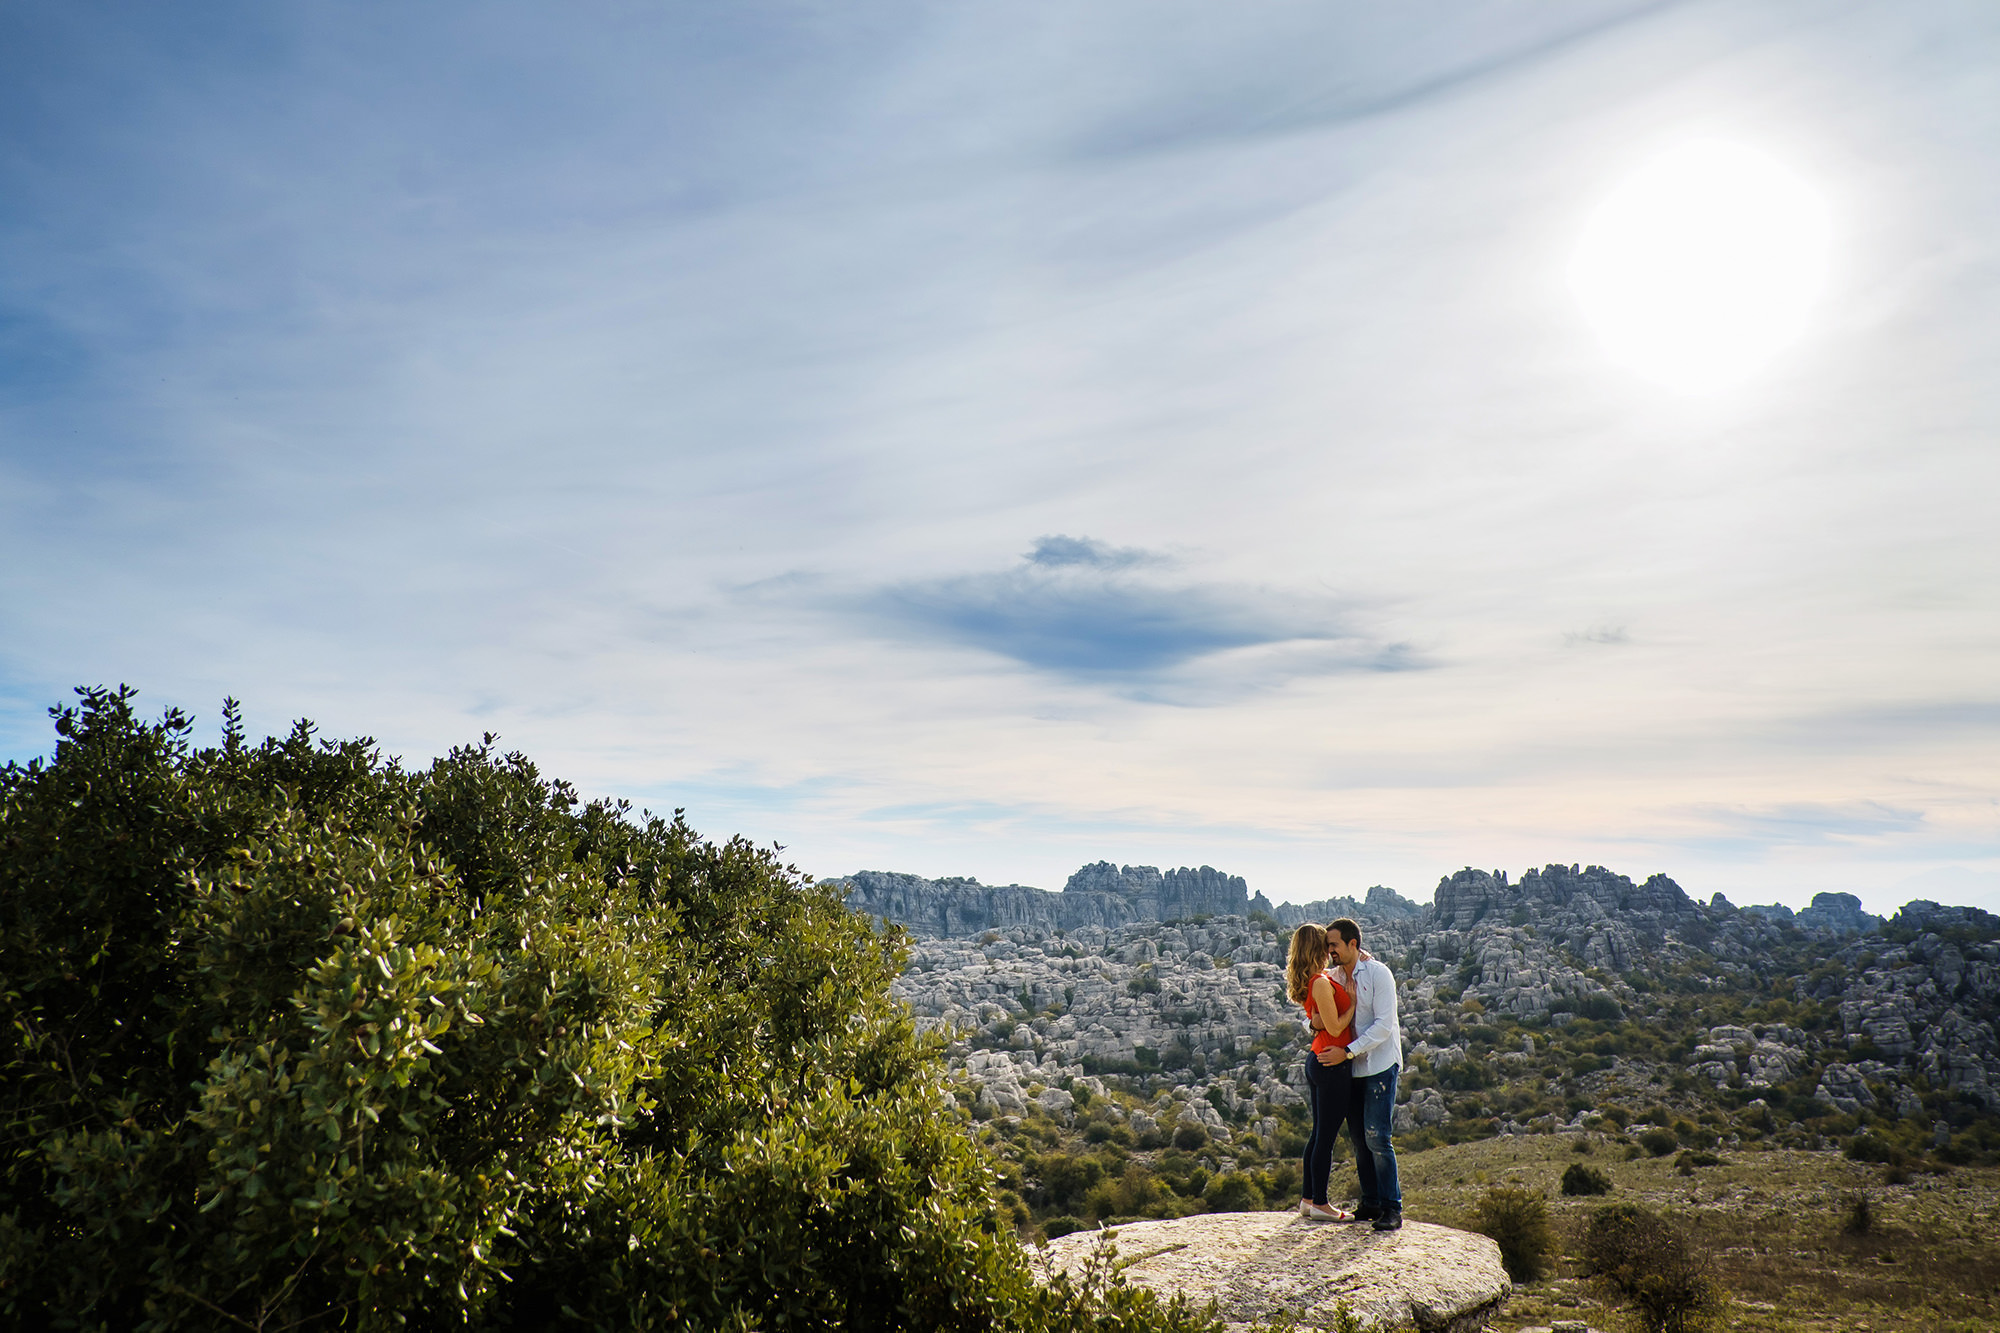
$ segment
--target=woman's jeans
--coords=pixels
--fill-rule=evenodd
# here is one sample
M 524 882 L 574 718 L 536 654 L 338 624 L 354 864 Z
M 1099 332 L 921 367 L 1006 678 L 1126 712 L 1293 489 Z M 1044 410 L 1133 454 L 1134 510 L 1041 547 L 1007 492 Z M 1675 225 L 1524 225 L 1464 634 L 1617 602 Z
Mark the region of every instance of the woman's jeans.
M 1360 1207 L 1385 1212 L 1401 1213 L 1401 1199 L 1398 1170 L 1391 1139 L 1396 1099 L 1399 1065 L 1376 1074 L 1353 1078 L 1348 1126 L 1356 1152 Z
M 1303 1154 L 1303 1185 L 1301 1196 L 1323 1205 L 1328 1202 L 1328 1186 L 1334 1145 L 1343 1124 L 1349 1119 L 1352 1087 L 1351 1069 L 1346 1061 L 1330 1066 L 1322 1064 L 1314 1053 L 1308 1053 L 1306 1065 L 1306 1079 L 1312 1116 L 1312 1130 Z

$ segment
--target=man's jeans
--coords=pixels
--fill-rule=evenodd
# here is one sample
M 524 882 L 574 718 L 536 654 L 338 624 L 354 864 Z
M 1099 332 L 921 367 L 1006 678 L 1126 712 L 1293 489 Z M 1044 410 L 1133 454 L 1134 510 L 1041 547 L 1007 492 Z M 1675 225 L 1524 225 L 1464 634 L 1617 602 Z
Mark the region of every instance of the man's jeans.
M 1401 1198 L 1398 1170 L 1391 1140 L 1399 1067 L 1393 1066 L 1387 1070 L 1367 1077 L 1354 1077 L 1349 1129 L 1356 1152 L 1360 1206 L 1388 1212 L 1401 1212 Z

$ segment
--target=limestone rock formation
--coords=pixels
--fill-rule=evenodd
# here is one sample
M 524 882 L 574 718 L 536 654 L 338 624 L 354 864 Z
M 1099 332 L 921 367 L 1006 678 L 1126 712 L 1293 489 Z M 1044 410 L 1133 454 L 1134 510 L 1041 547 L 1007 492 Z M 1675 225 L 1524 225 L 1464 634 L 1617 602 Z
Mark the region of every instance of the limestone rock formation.
M 1364 1225 L 1316 1224 L 1287 1213 L 1219 1213 L 1130 1224 L 1105 1232 L 1078 1232 L 1051 1242 L 1041 1260 L 1048 1270 L 1079 1273 L 1101 1242 L 1114 1246 L 1128 1280 L 1167 1296 L 1182 1294 L 1198 1304 L 1213 1300 L 1232 1331 L 1285 1312 L 1307 1329 L 1331 1328 L 1342 1306 L 1368 1329 L 1413 1325 L 1422 1333 L 1471 1333 L 1484 1327 L 1513 1291 L 1495 1243 L 1486 1237 L 1411 1220 L 1398 1232 L 1376 1233 Z
M 1838 1021 L 1804 1029 L 1779 1022 L 1706 1027 L 1664 1059 L 1613 1052 L 1573 1080 L 1578 1095 L 1635 1101 L 1684 1076 L 1720 1089 L 1789 1090 L 1847 1115 L 1921 1116 L 1955 1105 L 2000 1114 L 2000 918 L 1978 910 L 1913 901 L 1888 921 L 1854 932 L 1854 905 L 1829 894 L 1794 918 L 1692 898 L 1665 875 L 1638 882 L 1602 867 L 1549 865 L 1519 877 L 1467 868 L 1441 880 L 1432 904 L 1405 915 L 1406 900 L 1386 889 L 1311 905 L 1315 915 L 1357 915 L 1368 945 L 1397 972 L 1406 1059 L 1427 1068 L 1446 1089 L 1400 1108 L 1405 1133 L 1467 1117 L 1493 1119 L 1501 1132 L 1533 1128 L 1498 1119 L 1471 1090 L 1534 1057 L 1532 1050 L 1490 1049 L 1475 1033 L 1500 1015 L 1529 1026 L 1648 1015 L 1663 986 L 1807 1000 Z M 978 1115 L 1024 1115 L 1031 1104 L 1060 1119 L 1065 1111 L 1041 1099 L 1082 1079 L 1114 1079 L 1126 1094 L 1155 1099 L 1130 1130 L 1167 1136 L 1195 1120 L 1220 1145 L 1219 1116 L 1244 1134 L 1301 1097 L 1301 1016 L 1283 993 L 1288 908 L 1265 913 L 1242 880 L 1208 868 L 1170 871 L 1100 862 L 1080 869 L 1061 892 L 866 871 L 844 880 L 852 905 L 907 926 L 917 938 L 895 991 L 923 1021 L 952 1031 L 952 1062 Z M 1794 1128 L 1791 1117 L 1773 1113 L 1775 1131 Z
M 1213 915 L 1245 915 L 1252 909 L 1245 881 L 1207 866 L 1162 872 L 1153 866 L 1123 866 L 1101 861 L 1078 869 L 1059 894 L 1022 885 L 986 886 L 971 878 L 928 879 L 905 873 L 864 871 L 830 882 L 845 887 L 849 907 L 907 927 L 917 934 L 956 937 L 993 929 L 1067 930 L 1091 926 L 1111 928 L 1139 922 L 1176 920 Z
M 1363 900 L 1343 896 L 1301 904 L 1283 904 L 1267 911 L 1282 924 L 1293 927 L 1306 922 L 1324 924 L 1341 917 L 1350 917 L 1365 927 L 1371 924 L 1414 920 L 1422 916 L 1425 907 L 1385 886 L 1377 885 L 1368 889 Z
M 1797 913 L 1795 919 L 1798 924 L 1823 929 L 1842 934 L 1850 934 L 1873 930 L 1881 925 L 1882 919 L 1861 910 L 1859 898 L 1852 894 L 1823 892 L 1815 895 L 1811 905 Z

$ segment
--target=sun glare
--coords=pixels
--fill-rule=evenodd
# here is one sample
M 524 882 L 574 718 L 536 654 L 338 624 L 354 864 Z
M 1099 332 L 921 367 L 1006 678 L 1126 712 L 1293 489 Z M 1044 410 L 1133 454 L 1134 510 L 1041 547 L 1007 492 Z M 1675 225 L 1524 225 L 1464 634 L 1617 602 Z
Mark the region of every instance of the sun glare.
M 1831 231 L 1825 204 L 1807 184 L 1780 163 L 1759 151 L 1727 141 L 1701 139 L 1667 151 L 1617 185 L 1588 217 L 1570 267 L 1570 285 L 1584 315 L 1615 360 L 1649 378 L 1683 391 L 1702 392 L 1729 387 L 1755 373 L 1804 331 L 1825 282 Z

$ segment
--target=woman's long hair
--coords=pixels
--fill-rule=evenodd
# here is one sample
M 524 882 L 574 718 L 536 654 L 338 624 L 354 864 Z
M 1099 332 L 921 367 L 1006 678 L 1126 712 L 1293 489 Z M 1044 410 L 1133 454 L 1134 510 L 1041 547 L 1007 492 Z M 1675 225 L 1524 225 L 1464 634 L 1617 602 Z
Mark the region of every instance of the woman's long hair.
M 1330 950 L 1329 936 L 1321 926 L 1308 923 L 1298 926 L 1291 940 L 1287 964 L 1288 993 L 1293 1002 L 1303 1004 L 1309 994 L 1312 982 L 1324 969 Z

